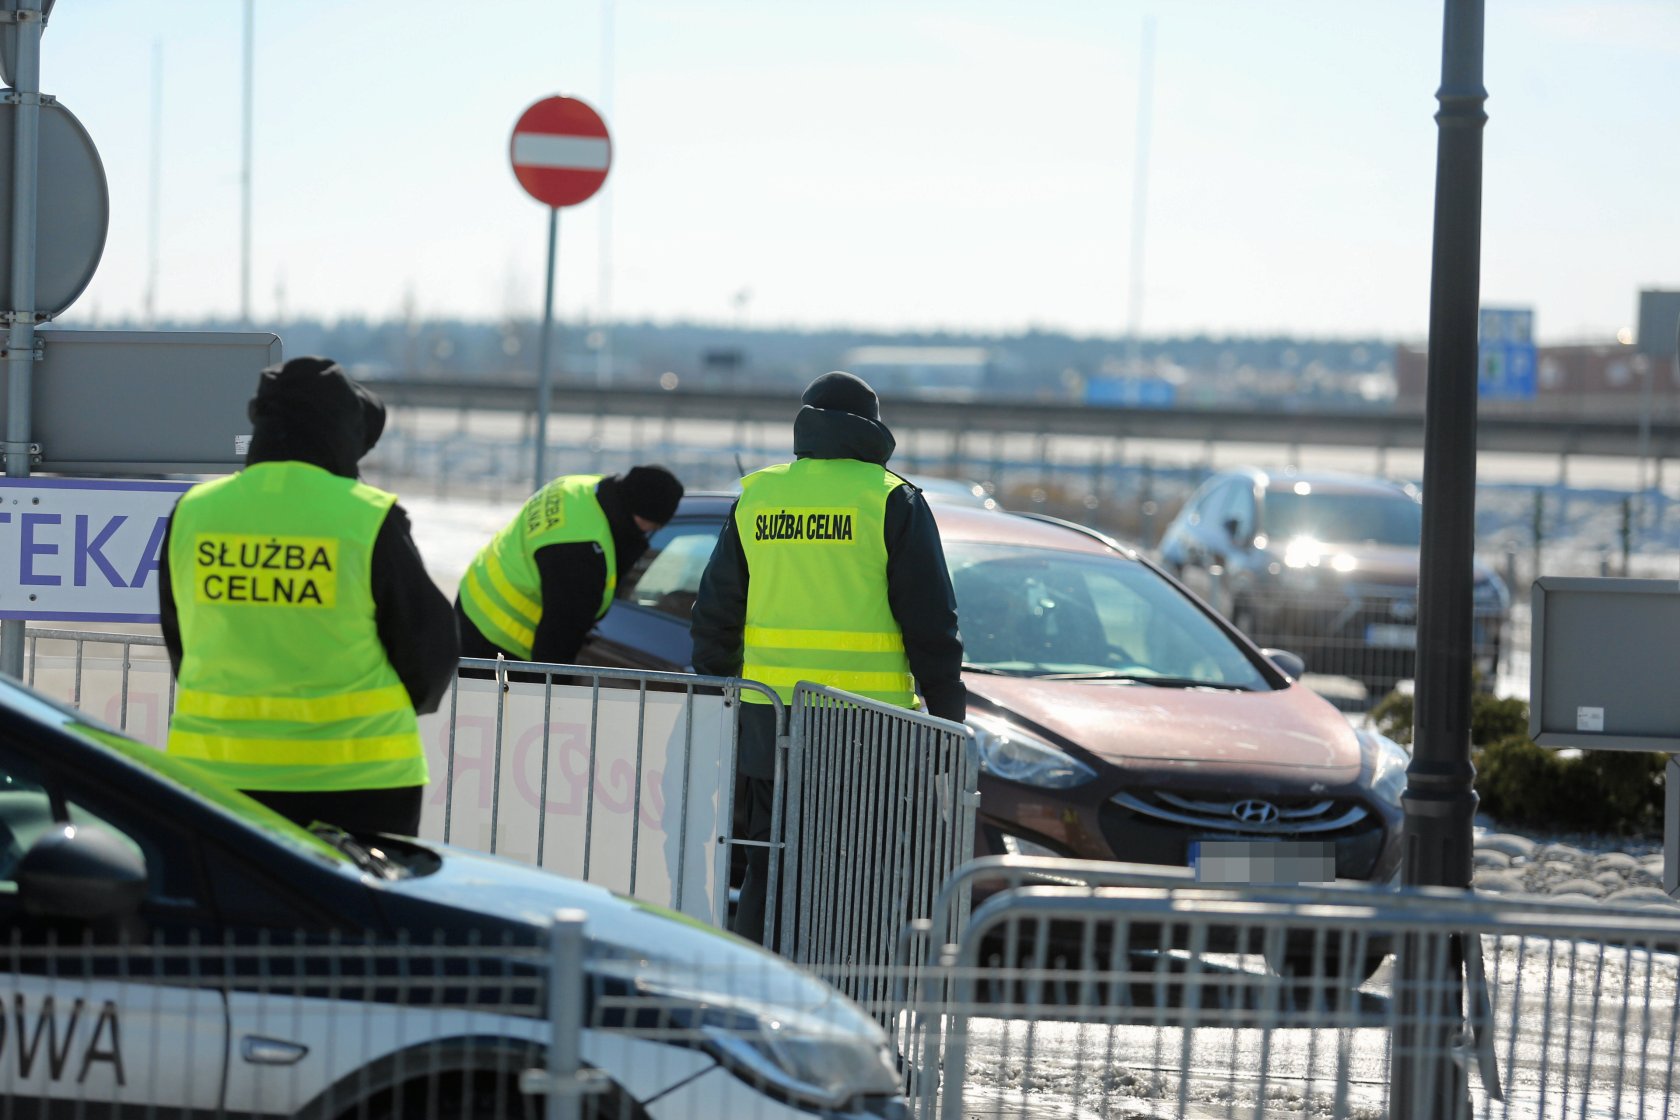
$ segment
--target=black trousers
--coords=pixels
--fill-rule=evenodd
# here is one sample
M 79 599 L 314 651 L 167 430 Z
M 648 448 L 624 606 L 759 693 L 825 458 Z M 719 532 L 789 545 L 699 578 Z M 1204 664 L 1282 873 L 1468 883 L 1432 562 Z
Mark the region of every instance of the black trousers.
M 775 710 L 767 704 L 739 704 L 733 836 L 738 839 L 762 843 L 770 840 L 775 789 Z M 745 847 L 745 869 L 731 931 L 750 940 L 765 944 L 764 924 L 769 870 L 769 849 L 761 846 Z
M 755 846 L 746 849 L 744 876 L 731 929 L 735 933 L 751 941 L 766 944 L 764 928 L 769 869 L 769 848 Z M 775 785 L 773 779 L 738 776 L 736 783 L 735 835 L 739 839 L 762 842 L 770 840 Z
M 336 826 L 351 834 L 384 833 L 413 837 L 419 833 L 424 786 L 410 786 L 384 789 L 326 791 L 277 791 L 245 790 L 246 795 L 305 828 L 317 821 Z

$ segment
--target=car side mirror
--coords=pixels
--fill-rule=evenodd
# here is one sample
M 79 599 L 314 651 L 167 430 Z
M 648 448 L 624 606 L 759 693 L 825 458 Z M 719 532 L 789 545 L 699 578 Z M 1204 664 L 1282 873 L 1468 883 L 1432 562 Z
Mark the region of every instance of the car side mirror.
M 123 841 L 105 829 L 62 823 L 38 838 L 20 860 L 15 876 L 20 901 L 26 913 L 38 916 L 90 920 L 125 916 L 136 910 L 147 893 L 148 877 L 144 861 Z
M 1265 648 L 1260 652 L 1281 672 L 1292 680 L 1298 680 L 1306 671 L 1306 663 L 1300 655 L 1283 649 Z

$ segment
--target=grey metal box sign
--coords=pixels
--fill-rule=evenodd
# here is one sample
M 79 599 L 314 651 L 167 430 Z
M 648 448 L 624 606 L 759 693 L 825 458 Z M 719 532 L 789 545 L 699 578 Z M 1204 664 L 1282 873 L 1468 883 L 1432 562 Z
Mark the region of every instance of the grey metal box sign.
M 1668 752 L 1680 752 L 1680 690 L 1674 686 L 1676 666 L 1680 661 L 1680 581 L 1646 579 L 1540 577 L 1532 587 L 1533 621 L 1529 735 L 1539 746 Z
M 1680 290 L 1644 290 L 1639 293 L 1637 336 L 1637 347 L 1640 353 L 1657 358 L 1674 357 L 1680 340 Z
M 250 430 L 245 407 L 255 391 L 261 369 L 282 359 L 280 338 L 268 332 L 83 331 L 45 328 L 35 334 L 42 350 L 34 375 L 31 439 L 41 450 L 33 471 L 96 475 L 229 473 L 242 467 Z

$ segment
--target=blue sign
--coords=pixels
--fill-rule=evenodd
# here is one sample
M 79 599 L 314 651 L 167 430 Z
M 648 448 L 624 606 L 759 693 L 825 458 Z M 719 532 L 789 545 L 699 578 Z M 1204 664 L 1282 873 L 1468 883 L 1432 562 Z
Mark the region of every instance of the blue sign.
M 1176 402 L 1176 388 L 1171 381 L 1154 377 L 1095 377 L 1086 384 L 1086 403 L 1105 406 L 1135 408 L 1173 408 Z
M 164 562 L 162 545 L 170 514 L 182 493 L 192 486 L 189 482 L 33 477 L 0 479 L 0 618 L 30 620 L 159 621 L 158 571 Z
M 1480 309 L 1478 357 L 1478 394 L 1485 399 L 1533 400 L 1537 392 L 1537 353 L 1533 338 L 1533 311 L 1529 309 L 1484 308 Z

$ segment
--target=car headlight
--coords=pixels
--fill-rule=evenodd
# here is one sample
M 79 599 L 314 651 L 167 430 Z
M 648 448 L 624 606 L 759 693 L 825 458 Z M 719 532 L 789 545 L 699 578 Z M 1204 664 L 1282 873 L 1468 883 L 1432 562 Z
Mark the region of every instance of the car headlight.
M 1066 789 L 1081 785 L 1097 777 L 1094 770 L 1065 752 L 1001 718 L 984 714 L 968 716 L 968 725 L 973 730 L 983 770 L 994 776 L 1027 785 L 1049 789 Z
M 752 1086 L 824 1108 L 843 1108 L 856 1098 L 899 1095 L 903 1091 L 887 1049 L 872 1040 L 841 1034 L 787 1017 L 767 1018 L 762 1015 L 743 1016 L 737 1011 L 726 1021 L 711 1021 L 701 1027 L 709 1049 L 728 1070 Z
M 1402 745 L 1385 736 L 1372 732 L 1361 732 L 1362 736 L 1373 744 L 1375 751 L 1372 785 L 1373 793 L 1388 804 L 1400 808 L 1407 783 L 1407 771 L 1411 758 L 1410 752 Z
M 885 1038 L 876 1024 L 831 990 L 801 975 L 791 986 L 753 968 L 746 977 L 725 966 L 712 971 L 707 981 L 694 982 L 690 966 L 643 961 L 602 962 L 596 966 L 597 1013 L 622 1022 L 653 1040 L 705 1050 L 724 1068 L 757 1091 L 815 1110 L 841 1110 L 860 1098 L 902 1095 L 904 1091 Z M 733 974 L 741 987 L 768 986 L 752 996 L 710 988 L 711 980 L 726 989 Z

